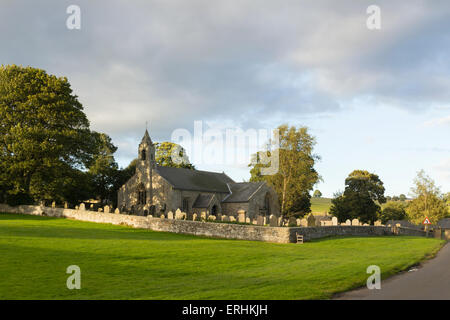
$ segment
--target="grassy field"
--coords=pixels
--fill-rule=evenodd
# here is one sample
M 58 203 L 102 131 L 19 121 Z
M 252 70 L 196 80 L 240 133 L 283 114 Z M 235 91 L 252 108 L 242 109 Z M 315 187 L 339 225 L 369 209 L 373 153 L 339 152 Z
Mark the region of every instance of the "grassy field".
M 367 266 L 374 264 L 380 266 L 384 278 L 408 267 L 437 252 L 443 242 L 435 239 L 403 237 L 339 238 L 296 244 L 278 244 L 232 240 L 222 240 L 159 232 L 105 224 L 98 224 L 64 219 L 22 215 L 0 214 L 0 299 L 323 299 L 330 298 L 332 294 L 365 284 Z M 81 269 L 81 290 L 66 289 L 66 268 L 70 265 L 78 265 Z
M 312 197 L 311 200 L 311 209 L 312 213 L 319 213 L 323 214 L 329 211 L 329 209 L 331 206 L 331 198 L 316 198 Z

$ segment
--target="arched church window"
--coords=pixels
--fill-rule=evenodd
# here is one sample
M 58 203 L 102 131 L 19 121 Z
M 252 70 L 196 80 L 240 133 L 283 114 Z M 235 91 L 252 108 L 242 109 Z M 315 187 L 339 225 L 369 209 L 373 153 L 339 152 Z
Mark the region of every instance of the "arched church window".
M 146 197 L 146 193 L 145 188 L 142 184 L 140 184 L 137 190 L 137 194 L 138 202 L 139 205 L 145 205 L 147 201 Z
M 265 197 L 265 202 L 264 200 L 265 208 L 267 215 L 270 215 L 271 214 L 270 209 L 270 196 L 268 192 Z
M 141 160 L 146 160 L 146 151 L 144 148 L 141 152 Z

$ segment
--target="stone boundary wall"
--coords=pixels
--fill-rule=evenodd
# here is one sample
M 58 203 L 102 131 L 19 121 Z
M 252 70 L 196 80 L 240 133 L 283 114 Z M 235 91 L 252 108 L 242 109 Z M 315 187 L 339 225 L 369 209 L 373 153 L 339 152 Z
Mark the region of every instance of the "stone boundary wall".
M 369 236 L 392 235 L 426 236 L 426 232 L 415 229 L 399 227 L 373 226 L 332 226 L 310 227 L 272 227 L 252 225 L 243 225 L 227 223 L 219 223 L 157 218 L 140 216 L 106 213 L 92 211 L 45 207 L 41 206 L 24 205 L 13 207 L 4 204 L 0 204 L 0 212 L 47 216 L 68 218 L 83 221 L 102 223 L 108 223 L 118 225 L 125 225 L 137 228 L 152 229 L 150 230 L 219 238 L 262 241 L 280 243 L 285 243 L 296 242 L 296 233 L 302 234 L 305 240 L 309 240 L 333 236 Z

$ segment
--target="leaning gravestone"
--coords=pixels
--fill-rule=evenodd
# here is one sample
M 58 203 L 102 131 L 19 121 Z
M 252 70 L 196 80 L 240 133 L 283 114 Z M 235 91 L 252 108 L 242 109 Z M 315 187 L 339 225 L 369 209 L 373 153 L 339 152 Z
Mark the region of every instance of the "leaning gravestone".
M 337 217 L 332 217 L 332 224 L 333 226 L 337 226 L 338 225 L 338 221 Z
M 79 210 L 84 210 L 82 211 L 87 210 L 85 208 L 85 204 L 83 203 L 81 203 L 79 207 Z
M 234 216 L 229 216 L 229 221 L 231 222 L 235 222 L 236 220 Z

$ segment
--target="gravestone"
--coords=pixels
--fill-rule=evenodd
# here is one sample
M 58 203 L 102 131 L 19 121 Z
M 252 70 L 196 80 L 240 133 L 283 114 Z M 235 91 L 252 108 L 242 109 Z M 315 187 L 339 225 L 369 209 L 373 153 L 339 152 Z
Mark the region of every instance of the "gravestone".
M 338 221 L 337 217 L 332 217 L 332 224 L 333 226 L 337 226 L 338 225 Z
M 222 214 L 221 213 L 217 213 L 217 219 L 215 220 L 221 221 L 222 219 Z
M 345 223 L 345 225 L 350 226 L 351 226 L 351 220 L 347 219 Z
M 265 224 L 264 221 L 265 223 L 264 218 L 266 217 L 262 216 L 258 216 L 257 219 L 257 224 L 259 225 L 263 225 Z
M 303 227 L 307 227 L 308 226 L 308 222 L 306 218 L 302 218 L 300 221 L 300 225 Z
M 297 226 L 301 226 L 301 219 L 299 218 L 296 219 L 296 224 Z
M 309 214 L 307 218 L 307 225 L 308 227 L 312 227 L 316 226 L 316 220 L 313 214 Z
M 236 220 L 234 216 L 229 216 L 229 221 L 231 222 L 235 222 Z
M 251 219 L 248 217 L 246 217 L 246 223 L 250 223 L 249 224 L 251 223 Z
M 354 226 L 359 226 L 360 224 L 359 220 L 358 219 L 354 219 L 351 221 L 351 225 Z
M 182 220 L 183 219 L 185 214 L 183 212 L 182 213 L 180 209 L 177 209 L 175 213 L 175 219 L 180 220 Z
M 114 214 L 120 214 L 120 212 L 119 208 L 116 208 L 114 212 L 116 213 Z
M 222 221 L 227 222 L 229 222 L 230 221 L 228 216 L 224 215 L 222 217 Z
M 378 221 L 375 221 L 374 225 L 377 226 L 382 226 L 382 224 L 381 220 L 376 220 Z
M 105 207 L 104 205 L 104 211 L 103 209 L 104 213 L 109 213 L 110 212 L 110 208 L 107 204 Z
M 296 227 L 297 223 L 297 219 L 293 216 L 291 216 L 290 218 L 289 216 L 288 225 L 289 226 L 293 226 L 295 225 Z
M 56 206 L 56 204 L 54 200 L 51 205 L 52 208 L 55 208 Z
M 174 219 L 174 215 L 173 215 L 172 211 L 169 211 L 167 215 L 167 219 Z
M 94 211 L 94 206 L 92 203 L 90 206 L 90 210 L 93 211 Z
M 211 214 L 208 218 L 209 221 L 215 221 L 216 220 L 216 216 L 212 215 Z
M 77 206 L 75 206 L 75 210 L 79 210 L 79 207 Z
M 163 214 L 161 214 L 160 217 L 160 219 L 165 219 L 165 215 Z
M 98 208 L 98 212 L 103 212 L 103 209 L 102 208 Z
M 252 222 L 253 225 L 257 225 L 258 223 L 257 224 L 257 219 L 253 219 Z
M 202 220 L 206 220 L 207 218 L 207 212 L 206 211 L 202 211 L 201 214 L 201 218 Z
M 84 212 L 85 208 L 85 204 L 83 203 L 81 203 L 79 207 L 79 210 L 83 210 Z
M 192 216 L 192 220 L 195 221 L 197 220 L 197 213 L 194 213 Z
M 273 215 L 270 215 L 269 219 L 270 223 L 269 221 L 271 227 L 277 227 L 278 225 L 278 220 L 277 216 Z
M 246 221 L 246 215 L 244 210 L 238 210 L 238 222 L 243 223 L 247 222 Z
M 64 204 L 64 209 L 68 209 L 68 204 L 66 201 Z

